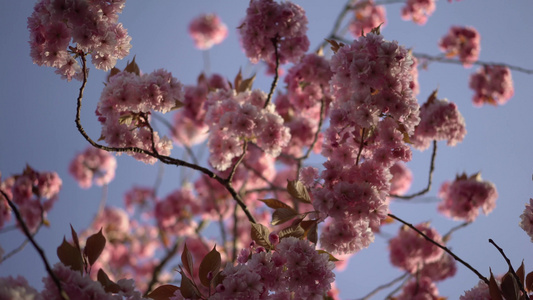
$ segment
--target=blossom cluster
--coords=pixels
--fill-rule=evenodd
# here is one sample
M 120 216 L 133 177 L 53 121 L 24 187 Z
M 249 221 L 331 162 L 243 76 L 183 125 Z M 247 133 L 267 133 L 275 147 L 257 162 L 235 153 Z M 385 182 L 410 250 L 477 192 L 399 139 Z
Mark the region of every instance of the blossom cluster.
M 446 101 L 447 99 L 438 100 L 432 94 L 427 102 L 422 105 L 420 111 L 420 122 L 415 129 L 415 134 L 411 137 L 411 141 L 414 147 L 420 150 L 427 149 L 432 141 L 447 140 L 447 146 L 454 146 L 463 140 L 466 134 L 466 128 L 465 121 L 458 109 L 455 103 Z
M 495 65 L 484 65 L 475 73 L 471 75 L 469 84 L 471 89 L 473 89 L 475 93 L 472 99 L 474 105 L 481 106 L 486 103 L 494 105 L 504 104 L 513 96 L 514 92 L 513 83 L 510 70 L 508 67 Z
M 435 0 L 407 0 L 407 1 L 401 12 L 402 19 L 407 20 L 411 20 L 415 23 L 419 25 L 424 25 L 427 21 L 428 17 L 432 15 L 436 8 Z
M 533 198 L 532 200 L 531 198 L 529 203 L 525 205 L 525 208 L 523 212 L 520 216 L 521 220 L 519 224 L 522 229 L 531 237 L 531 241 L 533 242 Z
M 281 240 L 275 247 L 275 251 L 266 252 L 259 246 L 253 254 L 249 249 L 245 249 L 239 256 L 239 263 L 235 266 L 228 263 L 222 272 L 224 279 L 216 288 L 216 293 L 209 299 L 322 299 L 330 289 L 335 276 L 332 270 L 335 264 L 329 260 L 329 255 L 325 253 L 319 253 L 310 242 L 292 237 L 288 237 Z M 172 300 L 184 299 L 178 290 Z
M 278 3 L 272 0 L 252 0 L 249 5 L 246 16 L 239 29 L 241 37 L 241 43 L 245 51 L 246 56 L 255 64 L 261 59 L 271 65 L 275 65 L 277 52 L 280 65 L 289 62 L 296 63 L 300 58 L 308 49 L 310 43 L 306 35 L 307 29 L 307 18 L 304 11 L 300 6 L 288 1 Z
M 439 197 L 444 200 L 439 204 L 438 209 L 444 215 L 457 220 L 463 220 L 467 222 L 471 222 L 475 220 L 479 214 L 480 207 L 485 215 L 489 214 L 495 207 L 495 203 L 498 196 L 497 190 L 493 183 L 482 180 L 480 174 L 478 173 L 468 177 L 465 173 L 459 176 L 452 182 L 447 181 L 443 183 L 439 191 Z
M 152 110 L 165 113 L 178 106 L 183 99 L 183 91 L 182 84 L 167 71 L 160 69 L 148 74 L 141 75 L 125 70 L 110 77 L 109 81 L 103 90 L 96 111 L 98 118 L 102 125 L 101 139 L 105 140 L 111 147 L 136 147 L 152 152 L 156 152 L 161 155 L 169 155 L 172 144 L 167 137 L 160 138 L 157 132 L 152 130 L 149 124 L 150 115 Z M 155 163 L 157 159 L 141 153 L 127 152 L 137 159 L 151 164 Z
M 9 177 L 0 183 L 0 189 L 16 204 L 21 215 L 29 230 L 33 232 L 42 224 L 47 222 L 46 219 L 47 212 L 52 208 L 57 199 L 57 196 L 62 186 L 62 181 L 56 172 L 39 172 L 27 166 L 22 174 Z M 11 211 L 6 199 L 3 196 L 0 202 L 0 227 L 1 229 L 10 218 Z
M 226 38 L 228 34 L 228 30 L 226 25 L 222 22 L 218 16 L 214 14 L 202 14 L 191 21 L 188 28 L 190 36 L 191 36 L 194 42 L 196 47 L 201 50 L 206 50 L 217 44 L 219 44 Z
M 211 132 L 208 142 L 210 153 L 209 161 L 215 169 L 223 171 L 230 167 L 233 158 L 243 155 L 243 145 L 245 141 L 255 141 L 257 146 L 273 157 L 279 155 L 290 139 L 289 129 L 285 126 L 283 120 L 279 114 L 275 112 L 275 107 L 271 102 L 267 107 L 263 108 L 266 98 L 266 94 L 259 90 L 242 92 L 237 94 L 234 89 L 230 91 L 218 90 L 208 95 L 208 108 L 205 122 L 209 127 Z
M 76 157 L 71 162 L 69 166 L 69 171 L 78 183 L 81 188 L 90 188 L 94 180 L 95 185 L 101 186 L 109 183 L 115 176 L 115 172 L 117 164 L 115 158 L 109 152 L 89 146 L 86 150 L 76 155 Z
M 375 5 L 372 0 L 361 2 L 355 4 L 354 17 L 351 21 L 349 25 L 349 31 L 354 37 L 358 37 L 365 34 L 370 32 L 373 29 L 380 26 L 383 27 L 386 23 L 386 14 L 384 6 L 379 5 Z
M 480 35 L 474 27 L 468 27 L 452 26 L 449 31 L 439 42 L 439 46 L 442 51 L 445 52 L 447 57 L 453 57 L 458 56 L 460 61 L 462 62 L 465 67 L 469 67 L 478 60 L 480 49 Z
M 31 56 L 35 64 L 57 68 L 56 72 L 69 81 L 73 78 L 81 79 L 81 68 L 75 57 L 75 53 L 69 53 L 69 44 L 75 44 L 78 50 L 91 54 L 93 64 L 97 69 L 110 70 L 116 63 L 117 59 L 121 59 L 129 54 L 131 36 L 128 36 L 127 31 L 118 20 L 118 15 L 124 7 L 125 0 L 107 1 L 87 1 L 41 0 L 36 3 L 33 14 L 28 18 L 28 28 L 30 32 L 30 38 Z

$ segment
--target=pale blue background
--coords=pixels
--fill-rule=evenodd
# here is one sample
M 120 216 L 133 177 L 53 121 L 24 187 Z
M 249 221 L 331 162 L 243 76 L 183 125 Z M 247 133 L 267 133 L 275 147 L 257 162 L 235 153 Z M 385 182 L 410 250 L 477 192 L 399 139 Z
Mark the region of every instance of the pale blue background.
M 461 66 L 434 63 L 426 71 L 420 70 L 421 102 L 438 86 L 440 96 L 455 101 L 466 120 L 468 133 L 463 143 L 454 148 L 447 148 L 441 143 L 436 163 L 435 184 L 427 197 L 408 203 L 394 203 L 391 208 L 394 213 L 412 223 L 430 221 L 443 234 L 459 223 L 447 219 L 436 213 L 436 192 L 444 180 L 452 180 L 457 172 L 482 172 L 482 177 L 495 183 L 500 195 L 494 212 L 487 217 L 481 216 L 475 223 L 455 234 L 448 245 L 461 257 L 488 276 L 489 266 L 498 275 L 508 270 L 505 262 L 487 240 L 491 237 L 503 248 L 517 267 L 524 258 L 527 272 L 533 270 L 532 245 L 528 236 L 518 227 L 519 216 L 532 193 L 533 161 L 531 157 L 533 76 L 512 72 L 516 94 L 505 106 L 474 108 L 471 102 L 472 91 L 468 87 L 469 74 L 478 68 L 465 69 Z M 51 69 L 33 65 L 29 56 L 28 36 L 26 20 L 33 10 L 33 1 L 0 1 L 0 61 L 0 170 L 4 177 L 21 172 L 26 163 L 40 171 L 51 170 L 58 172 L 64 184 L 58 201 L 49 216 L 51 227 L 42 229 L 37 238 L 52 263 L 57 261 L 55 250 L 64 236 L 70 234 L 69 222 L 78 232 L 86 228 L 97 209 L 101 194 L 101 188 L 80 189 L 67 172 L 69 162 L 77 152 L 86 148 L 87 144 L 74 125 L 75 105 L 79 83 L 62 81 Z M 259 71 L 255 87 L 268 90 L 272 78 L 264 76 L 264 69 L 250 66 L 240 48 L 235 30 L 243 18 L 248 1 L 193 1 L 160 1 L 128 1 L 120 20 L 133 38 L 130 59 L 135 55 L 142 70 L 147 72 L 164 67 L 185 84 L 193 84 L 203 67 L 202 53 L 195 49 L 186 29 L 191 19 L 203 12 L 217 12 L 230 29 L 229 37 L 224 43 L 210 50 L 211 70 L 232 79 L 240 67 L 248 73 Z M 453 25 L 472 25 L 481 33 L 481 60 L 502 62 L 533 69 L 532 55 L 533 1 L 466 0 L 450 3 L 440 0 L 435 13 L 424 27 L 400 20 L 401 3 L 387 6 L 388 25 L 382 31 L 386 39 L 395 40 L 417 52 L 440 54 L 436 41 Z M 385 228 L 374 244 L 353 257 L 347 270 L 336 275 L 342 299 L 361 297 L 375 287 L 402 273 L 389 265 L 386 238 L 396 234 L 398 223 Z M 153 185 L 159 168 L 142 164 L 127 156 L 118 158 L 117 177 L 109 187 L 108 204 L 121 205 L 123 193 L 133 184 Z M 312 50 L 325 38 L 345 1 L 315 1 L 296 1 L 306 9 L 309 20 L 309 34 Z M 44 268 L 34 249 L 29 246 L 0 266 L 0 276 L 21 274 L 40 290 Z M 94 112 L 105 78 L 105 73 L 92 68 L 85 95 L 82 121 L 89 135 L 96 139 L 101 131 Z M 453 300 L 478 282 L 477 277 L 464 267 L 458 266 L 458 275 L 438 285 L 441 295 Z M 430 151 L 422 153 L 415 151 L 414 160 L 409 165 L 416 177 L 412 191 L 417 191 L 426 184 Z M 175 188 L 175 183 L 185 174 L 175 168 L 165 167 L 165 180 L 158 193 L 163 196 Z M 16 231 L 0 234 L 0 244 L 7 253 L 23 241 L 22 233 Z M 175 148 L 172 155 L 182 157 L 181 153 Z M 124 68 L 126 59 L 116 65 Z

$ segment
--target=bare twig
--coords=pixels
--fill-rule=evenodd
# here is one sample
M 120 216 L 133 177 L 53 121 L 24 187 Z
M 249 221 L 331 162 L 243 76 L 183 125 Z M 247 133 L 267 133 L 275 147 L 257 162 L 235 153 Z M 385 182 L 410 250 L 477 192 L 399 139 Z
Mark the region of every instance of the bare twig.
M 364 140 L 366 128 L 363 128 L 361 131 L 361 138 L 360 145 L 356 160 L 356 166 L 358 165 L 360 160 L 364 145 Z
M 41 247 L 37 244 L 29 230 L 20 213 L 14 203 L 10 200 L 8 196 L 4 191 L 0 190 L 0 192 L 6 200 L 13 211 L 14 214 L 28 240 L 30 241 L 40 256 L 45 266 L 46 270 L 54 282 L 58 289 L 59 294 L 63 300 L 68 300 L 69 298 L 68 296 L 62 288 L 59 280 L 53 271 L 49 264 L 44 252 Z
M 437 149 L 437 143 L 435 139 L 433 142 L 433 149 L 431 157 L 430 168 L 428 178 L 428 183 L 426 188 L 416 193 L 409 195 L 404 196 L 400 195 L 390 194 L 390 197 L 392 197 L 405 200 L 409 200 L 415 198 L 415 197 L 423 195 L 430 191 L 432 183 L 433 175 L 435 167 L 435 161 Z
M 248 145 L 248 141 L 244 141 L 243 148 L 243 153 L 236 163 L 234 165 L 230 173 L 225 181 L 229 184 L 231 185 L 232 183 L 232 181 L 238 167 L 243 160 L 246 154 L 247 149 Z
M 367 300 L 374 296 L 377 293 L 382 290 L 390 287 L 394 285 L 398 282 L 401 281 L 409 276 L 410 274 L 408 271 L 400 276 L 394 279 L 388 283 L 386 283 L 377 287 L 369 293 L 362 298 L 358 299 L 359 300 Z
M 153 287 L 158 281 L 158 279 L 159 275 L 164 267 L 174 256 L 177 252 L 180 244 L 181 239 L 177 239 L 171 249 L 169 249 L 161 261 L 154 269 L 152 273 L 152 277 L 149 283 L 148 284 L 144 297 L 146 297 Z
M 277 47 L 278 37 L 276 37 L 272 39 L 272 41 L 274 48 L 276 61 L 275 64 L 275 71 L 274 78 L 272 82 L 270 90 L 264 105 L 265 109 L 271 101 L 275 89 L 279 78 L 278 70 L 279 68 L 279 56 Z
M 456 231 L 469 225 L 472 222 L 465 222 L 452 228 L 444 235 L 443 236 L 443 241 L 446 242 L 451 238 L 451 234 L 452 234 Z
M 403 220 L 392 214 L 388 214 L 388 216 L 402 223 L 418 233 L 420 235 L 426 239 L 428 241 L 440 248 L 452 256 L 455 260 L 459 262 L 476 274 L 478 278 L 485 282 L 488 285 L 490 281 L 486 278 L 474 268 L 469 264 L 460 258 L 450 250 L 446 247 L 438 243 L 429 237 L 413 225 Z

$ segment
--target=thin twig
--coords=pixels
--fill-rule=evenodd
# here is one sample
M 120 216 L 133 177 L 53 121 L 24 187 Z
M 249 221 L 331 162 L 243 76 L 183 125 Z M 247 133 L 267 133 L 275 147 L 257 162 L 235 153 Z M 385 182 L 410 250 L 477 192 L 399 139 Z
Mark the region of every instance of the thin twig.
M 486 278 L 474 268 L 469 264 L 460 258 L 450 250 L 446 247 L 438 243 L 429 237 L 421 231 L 411 224 L 403 220 L 392 214 L 388 214 L 388 216 L 402 223 L 418 233 L 420 235 L 426 239 L 428 241 L 440 248 L 452 256 L 454 259 L 462 264 L 473 272 L 482 280 L 488 285 L 490 281 Z
M 514 270 L 514 269 L 512 266 L 511 262 L 505 254 L 502 248 L 501 248 L 491 239 L 489 239 L 489 243 L 493 244 L 504 258 L 508 265 L 510 271 L 517 282 L 519 287 L 523 294 L 524 295 L 528 295 L 524 288 L 524 283 L 522 283 L 520 279 Z
M 360 145 L 356 160 L 356 167 L 359 163 L 360 159 L 363 149 L 364 145 L 364 140 L 366 127 L 362 129 Z
M 277 84 L 279 77 L 279 73 L 278 75 L 279 69 L 279 56 L 277 46 L 278 37 L 272 38 L 272 42 L 274 46 L 275 56 L 276 61 L 275 62 L 275 73 L 274 78 L 272 82 L 270 90 L 264 105 L 264 109 L 268 106 L 272 99 L 273 94 Z
M 409 195 L 403 196 L 401 195 L 391 194 L 388 196 L 392 197 L 405 200 L 409 200 L 415 198 L 415 197 L 423 195 L 430 191 L 432 183 L 433 175 L 435 167 L 435 161 L 437 149 L 437 142 L 435 139 L 433 142 L 433 149 L 431 157 L 429 174 L 428 177 L 428 183 L 426 188 L 416 193 Z
M 236 163 L 235 163 L 226 180 L 227 183 L 231 185 L 232 183 L 232 181 L 238 167 L 243 160 L 246 154 L 247 149 L 248 145 L 248 141 L 245 140 L 243 146 L 243 152 L 241 156 Z
M 238 216 L 237 211 L 238 207 L 236 206 L 235 206 L 233 214 L 234 224 L 233 233 L 234 235 L 232 245 L 232 262 L 235 262 L 237 257 L 237 247 L 238 225 Z
M 430 55 L 422 53 L 413 52 L 413 56 L 420 59 L 425 59 L 429 61 L 433 61 L 437 62 L 454 64 L 463 65 L 463 62 L 458 59 L 449 58 L 441 55 L 435 56 Z M 503 63 L 497 62 L 476 61 L 470 64 L 482 66 L 488 65 L 501 66 L 509 68 L 511 70 L 528 74 L 533 74 L 533 70 L 524 68 Z
M 365 300 L 369 299 L 377 293 L 382 290 L 388 288 L 392 286 L 398 282 L 409 276 L 410 274 L 408 271 L 400 276 L 394 279 L 388 283 L 386 283 L 377 287 L 369 293 L 362 298 L 356 300 Z
M 177 239 L 172 248 L 168 250 L 165 256 L 161 261 L 154 269 L 152 273 L 152 277 L 149 283 L 148 284 L 147 289 L 144 295 L 145 298 L 147 296 L 149 292 L 151 292 L 152 288 L 158 281 L 158 279 L 159 275 L 164 267 L 174 256 L 177 252 L 180 244 L 181 239 Z
M 472 223 L 470 222 L 465 222 L 452 228 L 442 237 L 443 241 L 446 242 L 451 238 L 451 234 L 458 230 L 467 226 Z
M 299 178 L 299 175 L 303 160 L 306 160 L 309 156 L 318 140 L 319 135 L 321 131 L 324 118 L 325 104 L 325 100 L 321 98 L 320 105 L 320 113 L 319 120 L 316 132 L 315 133 L 314 138 L 311 144 L 304 155 L 296 159 L 297 161 L 297 167 L 296 178 Z
M 14 203 L 10 200 L 8 196 L 4 191 L 0 190 L 0 192 L 6 200 L 13 211 L 14 214 L 28 240 L 30 241 L 40 256 L 45 266 L 46 270 L 54 282 L 58 289 L 59 294 L 64 300 L 68 300 L 69 298 L 68 296 L 62 288 L 59 280 L 53 271 L 49 264 L 44 252 L 41 247 L 37 244 L 29 230 L 20 213 Z

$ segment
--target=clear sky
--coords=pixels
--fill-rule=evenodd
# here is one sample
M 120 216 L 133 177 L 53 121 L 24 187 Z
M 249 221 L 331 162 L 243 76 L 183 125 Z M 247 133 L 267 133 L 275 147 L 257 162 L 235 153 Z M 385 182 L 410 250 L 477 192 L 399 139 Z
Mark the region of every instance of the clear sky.
M 414 224 L 428 220 L 442 235 L 458 223 L 436 213 L 436 194 L 443 180 L 452 180 L 456 173 L 481 171 L 482 177 L 496 184 L 499 195 L 496 209 L 487 217 L 482 215 L 470 226 L 454 234 L 448 245 L 458 255 L 488 277 L 489 266 L 496 275 L 507 271 L 505 261 L 487 241 L 491 237 L 504 249 L 517 268 L 523 258 L 527 272 L 533 271 L 532 245 L 528 236 L 518 227 L 519 217 L 533 193 L 533 169 L 532 148 L 533 76 L 512 71 L 516 94 L 505 106 L 475 108 L 470 101 L 473 93 L 468 87 L 468 76 L 478 68 L 465 69 L 461 66 L 431 63 L 426 70 L 420 70 L 420 87 L 419 103 L 423 103 L 432 90 L 439 87 L 439 95 L 456 103 L 465 118 L 468 132 L 465 140 L 454 148 L 447 148 L 444 143 L 439 143 L 433 189 L 427 196 L 408 203 L 395 203 L 390 207 L 393 213 Z M 22 171 L 27 163 L 39 171 L 57 171 L 64 182 L 58 201 L 49 215 L 51 226 L 40 231 L 36 240 L 43 246 L 50 261 L 57 262 L 55 252 L 64 235 L 70 235 L 69 223 L 78 231 L 85 229 L 96 212 L 102 193 L 100 187 L 82 191 L 68 173 L 68 164 L 76 153 L 85 149 L 87 143 L 77 131 L 74 123 L 77 92 L 80 83 L 61 80 L 51 69 L 31 64 L 26 19 L 33 11 L 33 1 L 0 1 L 0 57 L 2 69 L 0 73 L 0 170 L 4 178 Z M 231 30 L 226 41 L 210 50 L 210 70 L 232 79 L 241 67 L 248 74 L 258 72 L 255 88 L 267 90 L 272 79 L 265 75 L 264 68 L 249 64 L 240 47 L 235 29 L 243 18 L 248 1 L 131 1 L 127 2 L 120 19 L 132 38 L 131 55 L 116 65 L 121 69 L 134 55 L 144 73 L 165 67 L 184 84 L 193 84 L 204 67 L 203 53 L 195 49 L 187 33 L 187 25 L 193 17 L 205 12 L 216 12 Z M 382 32 L 387 40 L 396 40 L 417 52 L 439 55 L 438 41 L 452 25 L 474 26 L 481 34 L 480 61 L 501 62 L 533 69 L 531 31 L 533 27 L 533 1 L 466 0 L 451 3 L 439 0 L 436 11 L 424 27 L 400 19 L 401 4 L 387 5 L 388 22 Z M 371 246 L 352 257 L 346 270 L 337 274 L 337 283 L 343 299 L 358 298 L 380 285 L 400 275 L 401 271 L 389 265 L 386 240 L 397 233 L 398 224 L 386 226 Z M 120 205 L 125 191 L 134 184 L 151 185 L 155 180 L 160 167 L 143 165 L 126 155 L 118 158 L 117 178 L 109 186 L 108 205 Z M 312 50 L 326 37 L 345 1 L 295 1 L 306 10 L 309 21 L 309 37 Z M 39 290 L 45 270 L 35 250 L 28 245 L 24 250 L 0 265 L 0 276 L 22 274 Z M 100 133 L 100 127 L 94 114 L 106 73 L 92 68 L 84 102 L 82 121 L 89 135 L 96 139 Z M 458 266 L 457 276 L 438 284 L 441 295 L 453 300 L 478 282 L 477 277 L 463 266 Z M 423 153 L 414 150 L 413 160 L 409 165 L 414 174 L 413 192 L 423 188 L 426 183 L 429 166 L 429 150 Z M 176 188 L 176 178 L 195 174 L 166 167 L 160 194 L 164 195 Z M 0 233 L 0 244 L 7 253 L 25 240 L 19 231 Z M 171 155 L 181 158 L 182 152 L 175 148 Z

